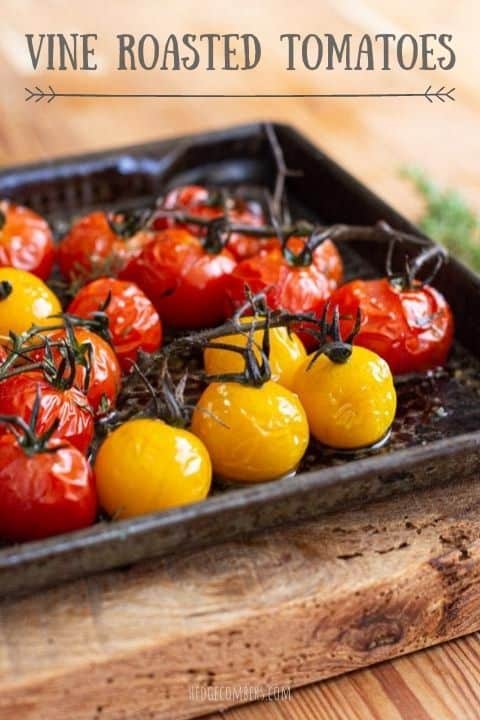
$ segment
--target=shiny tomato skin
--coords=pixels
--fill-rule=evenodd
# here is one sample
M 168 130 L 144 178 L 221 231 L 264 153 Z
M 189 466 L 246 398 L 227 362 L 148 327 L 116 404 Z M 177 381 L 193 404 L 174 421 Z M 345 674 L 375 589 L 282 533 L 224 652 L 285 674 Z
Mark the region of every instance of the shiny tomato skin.
M 215 326 L 224 319 L 227 283 L 236 263 L 227 249 L 215 254 L 211 254 L 204 250 L 200 240 L 182 228 L 174 228 L 157 233 L 156 239 L 147 245 L 138 256 L 132 259 L 121 273 L 121 277 L 137 283 L 151 300 L 166 325 L 173 328 L 199 328 Z
M 278 248 L 246 260 L 238 264 L 229 280 L 227 292 L 227 314 L 230 314 L 245 301 L 245 285 L 255 293 L 265 291 L 269 306 L 273 309 L 283 309 L 295 313 L 313 312 L 316 317 L 320 317 L 326 303 L 342 275 L 342 266 L 340 257 L 333 243 L 327 240 L 315 251 L 313 263 L 307 266 L 291 266 Z M 301 327 L 295 329 L 307 348 L 313 348 L 315 344 L 310 334 L 302 331 Z M 300 249 L 298 243 L 294 237 L 288 246 L 297 253 Z
M 176 188 L 170 191 L 165 198 L 161 207 L 168 209 L 184 210 L 192 215 L 208 220 L 216 218 L 225 214 L 231 223 L 260 227 L 266 223 L 265 213 L 259 203 L 238 198 L 229 198 L 226 209 L 219 203 L 212 203 L 212 195 L 207 188 L 197 185 L 188 185 Z M 227 247 L 234 257 L 238 260 L 253 256 L 270 244 L 270 240 L 242 233 L 233 233 L 228 240 Z M 191 234 L 201 237 L 205 235 L 205 229 L 194 224 L 183 225 L 174 219 L 168 218 L 157 218 L 154 223 L 154 229 L 161 230 L 171 227 L 185 227 Z
M 0 267 L 11 267 L 30 272 L 43 280 L 47 279 L 51 272 L 55 257 L 55 250 L 52 232 L 47 222 L 39 215 L 28 208 L 4 200 L 0 204 L 0 211 L 5 219 L 5 223 L 0 229 Z
M 88 401 L 96 414 L 105 406 L 110 409 L 115 406 L 121 383 L 121 368 L 115 352 L 111 346 L 101 337 L 88 329 L 77 327 L 74 331 L 76 342 L 80 347 L 80 357 L 76 359 L 76 369 L 74 385 L 85 393 Z M 48 338 L 53 347 L 51 348 L 53 361 L 57 367 L 65 355 L 55 344 L 66 340 L 67 333 L 64 329 L 48 333 Z M 46 354 L 43 349 L 32 354 L 32 360 L 41 361 Z M 89 364 L 89 377 L 88 388 L 86 388 L 87 364 Z M 81 352 L 90 347 L 90 352 Z
M 0 381 L 0 406 L 2 414 L 19 416 L 29 423 L 38 391 L 40 395 L 40 407 L 35 430 L 38 435 L 42 435 L 51 427 L 55 420 L 59 419 L 59 424 L 52 437 L 68 441 L 82 453 L 86 453 L 90 447 L 94 434 L 94 421 L 93 412 L 83 392 L 75 387 L 63 390 L 54 387 L 43 376 L 42 372 L 30 371 L 8 377 Z M 0 425 L 0 435 L 6 432 L 5 426 Z
M 141 289 L 135 283 L 109 278 L 99 278 L 84 286 L 77 294 L 68 308 L 69 313 L 88 319 L 91 315 L 102 307 L 110 294 L 110 301 L 105 311 L 109 319 L 109 327 L 112 338 L 112 344 L 123 370 L 129 370 L 132 364 L 137 358 L 139 349 L 148 352 L 154 352 L 160 347 L 162 340 L 162 324 L 158 314 L 153 305 Z
M 361 327 L 354 342 L 377 353 L 388 363 L 392 372 L 397 375 L 414 372 L 422 372 L 445 364 L 453 342 L 454 332 L 454 319 L 450 308 L 444 297 L 433 287 L 419 284 L 411 289 L 401 289 L 390 283 L 387 278 L 373 280 L 356 280 L 346 284 L 333 293 L 331 300 L 332 305 L 338 305 L 341 315 L 349 316 L 341 321 L 342 332 L 345 336 L 352 329 L 354 318 L 359 307 L 362 317 Z
M 27 453 L 21 446 L 13 433 L 7 432 L 0 436 L 0 537 L 11 542 L 31 541 L 84 528 L 92 524 L 95 520 L 97 509 L 96 489 L 92 469 L 83 454 L 65 440 L 51 439 L 47 446 L 48 452 Z
M 108 262 L 112 265 L 109 269 L 112 274 L 116 274 L 129 258 L 141 249 L 143 245 L 151 239 L 151 235 L 147 232 L 140 232 L 128 239 L 124 239 L 113 231 L 108 221 L 107 214 L 101 211 L 95 211 L 77 220 L 61 241 L 58 247 L 58 260 L 61 272 L 65 278 L 70 279 L 77 277 L 83 277 L 87 279 L 95 268 L 101 267 Z

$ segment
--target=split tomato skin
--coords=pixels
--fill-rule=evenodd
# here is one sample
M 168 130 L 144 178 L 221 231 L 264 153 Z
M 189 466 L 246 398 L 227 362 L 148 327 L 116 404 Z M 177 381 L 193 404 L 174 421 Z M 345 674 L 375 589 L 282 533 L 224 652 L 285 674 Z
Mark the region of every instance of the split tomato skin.
M 30 422 L 37 395 L 40 397 L 40 406 L 34 431 L 40 436 L 49 429 L 57 419 L 59 424 L 52 437 L 67 441 L 81 452 L 86 454 L 92 442 L 94 435 L 94 419 L 93 412 L 84 393 L 75 387 L 62 390 L 55 387 L 45 378 L 41 372 L 29 371 L 0 380 L 0 406 L 2 414 L 20 417 L 28 423 Z M 5 425 L 0 425 L 0 435 L 7 432 Z
M 101 412 L 103 408 L 111 408 L 115 406 L 121 383 L 121 369 L 118 359 L 114 350 L 105 340 L 95 333 L 85 328 L 77 327 L 74 331 L 75 344 L 74 351 L 76 363 L 75 377 L 73 383 L 76 387 L 85 393 L 88 401 L 96 414 Z M 51 345 L 52 360 L 57 367 L 65 355 L 56 344 L 65 341 L 69 342 L 67 331 L 63 329 L 52 332 L 47 335 Z M 46 356 L 43 349 L 32 355 L 32 360 L 41 361 Z M 89 371 L 88 387 L 86 387 L 87 367 Z
M 70 280 L 79 277 L 87 279 L 96 268 L 101 268 L 107 264 L 111 263 L 111 273 L 116 274 L 129 258 L 137 252 L 152 238 L 148 232 L 140 232 L 128 239 L 123 238 L 114 232 L 108 221 L 107 213 L 100 211 L 95 211 L 77 220 L 61 241 L 58 247 L 58 262 L 63 276 Z
M 215 326 L 224 319 L 226 291 L 230 276 L 237 263 L 227 249 L 216 253 L 209 253 L 204 249 L 200 240 L 183 229 L 175 228 L 158 233 L 156 239 L 147 245 L 138 256 L 132 259 L 121 273 L 120 277 L 138 284 L 155 306 L 163 321 L 168 327 L 182 329 L 196 329 Z
M 87 527 L 95 521 L 97 510 L 96 489 L 92 470 L 86 458 L 80 451 L 64 440 L 50 439 L 44 451 L 29 453 L 20 445 L 17 437 L 10 431 L 0 434 L 0 537 L 4 540 L 16 542 L 37 540 Z
M 55 249 L 52 232 L 47 222 L 38 214 L 26 207 L 6 201 L 0 202 L 0 267 L 12 267 L 29 272 L 43 280 L 47 279 L 51 272 L 55 257 Z
M 309 430 L 305 412 L 296 395 L 271 380 L 260 387 L 252 387 L 233 382 L 214 382 L 207 386 L 196 405 L 192 420 L 192 432 L 203 441 L 210 455 L 214 473 L 226 482 L 247 484 L 275 480 L 288 475 L 295 471 L 306 450 L 309 439 Z
M 158 419 L 133 419 L 119 426 L 109 434 L 100 447 L 95 460 L 95 472 L 100 503 L 104 510 L 117 519 L 133 517 L 200 501 L 207 497 L 211 484 L 212 469 L 207 450 L 200 440 L 188 431 L 170 426 Z
M 93 281 L 81 288 L 69 306 L 68 313 L 87 319 L 104 306 L 110 295 L 110 301 L 104 311 L 108 318 L 113 347 L 116 353 L 122 370 L 127 371 L 131 369 L 132 363 L 136 361 L 139 349 L 145 352 L 155 352 L 161 345 L 163 334 L 160 318 L 152 303 L 140 288 L 132 282 L 103 277 Z
M 355 338 L 355 344 L 370 349 L 385 359 L 394 375 L 416 372 L 423 372 L 445 364 L 453 342 L 454 334 L 454 321 L 452 312 L 445 298 L 433 287 L 419 284 L 410 289 L 403 289 L 392 284 L 387 278 L 375 280 L 356 280 L 344 285 L 333 294 L 331 299 L 332 305 L 338 305 L 341 315 L 345 316 L 341 322 L 342 334 L 346 337 L 352 327 L 358 309 L 360 309 L 362 320 L 360 330 Z
M 197 217 L 207 220 L 214 219 L 225 215 L 230 222 L 255 227 L 260 227 L 265 224 L 266 218 L 261 205 L 254 201 L 249 201 L 238 198 L 227 197 L 226 207 L 223 206 L 220 195 L 215 201 L 215 193 L 200 185 L 188 185 L 175 188 L 167 194 L 160 208 L 182 210 Z M 238 261 L 255 255 L 265 247 L 271 244 L 271 240 L 243 233 L 232 233 L 227 243 L 227 248 Z M 205 229 L 198 225 L 192 224 L 183 225 L 173 218 L 165 217 L 159 217 L 154 222 L 154 229 L 163 230 L 169 227 L 182 227 L 186 229 L 193 235 L 200 237 L 205 236 Z

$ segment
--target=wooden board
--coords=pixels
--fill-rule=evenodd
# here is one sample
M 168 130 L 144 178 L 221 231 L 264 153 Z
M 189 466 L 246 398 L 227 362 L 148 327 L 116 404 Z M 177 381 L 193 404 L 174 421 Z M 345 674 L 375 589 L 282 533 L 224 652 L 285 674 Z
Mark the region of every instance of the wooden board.
M 190 686 L 215 688 L 259 685 L 295 687 L 430 645 L 480 628 L 480 598 L 476 589 L 480 574 L 480 487 L 475 478 L 454 486 L 403 498 L 400 513 L 398 501 L 382 502 L 357 511 L 333 515 L 319 523 L 302 524 L 179 557 L 141 565 L 77 582 L 18 601 L 5 601 L 1 607 L 0 644 L 0 717 L 33 720 L 90 720 L 101 715 L 103 720 L 148 718 L 182 720 L 229 703 L 190 699 Z
M 396 0 L 306 0 L 301 5 L 270 0 L 218 4 L 218 0 L 183 0 L 181 4 L 137 1 L 105 0 L 99 15 L 97 0 L 68 3 L 3 0 L 0 48 L 2 87 L 0 122 L 0 163 L 8 164 L 163 137 L 267 117 L 293 123 L 401 211 L 414 219 L 422 207 L 411 187 L 397 175 L 404 163 L 423 166 L 441 183 L 459 187 L 474 206 L 480 209 L 478 43 L 480 5 L 464 0 L 453 5 L 445 0 L 425 0 L 414 5 Z M 272 677 L 276 669 L 302 683 L 318 677 L 329 658 L 317 655 L 322 642 L 309 635 L 330 596 L 358 622 L 369 608 L 402 615 L 401 606 L 419 613 L 407 613 L 414 631 L 425 617 L 413 600 L 402 606 L 394 600 L 417 587 L 432 609 L 418 642 L 432 642 L 479 627 L 475 590 L 479 533 L 475 513 L 479 497 L 473 481 L 456 500 L 453 491 L 384 506 L 340 519 L 349 535 L 323 524 L 271 535 L 249 544 L 242 543 L 159 567 L 149 565 L 80 583 L 2 607 L 0 634 L 0 719 L 102 718 L 145 720 L 161 705 L 164 717 L 177 720 L 175 701 L 185 708 L 185 677 L 180 667 L 165 677 L 161 651 L 182 627 L 193 639 L 200 667 L 209 668 L 218 641 L 220 677 L 234 678 L 238 664 L 243 670 L 237 677 L 258 683 L 263 668 Z M 343 720 L 350 718 L 393 720 L 477 720 L 479 705 L 479 639 L 472 637 L 297 691 L 291 703 L 264 703 L 227 712 L 230 720 Z M 276 37 L 284 31 L 305 33 L 450 32 L 455 38 L 457 65 L 451 73 L 405 72 L 339 73 L 282 72 Z M 177 32 L 257 32 L 266 47 L 262 68 L 251 73 L 124 74 L 109 70 L 114 45 L 106 40 L 117 32 L 164 32 L 171 29 Z M 169 89 L 256 91 L 316 91 L 423 88 L 431 82 L 456 85 L 457 103 L 441 106 L 421 101 L 250 101 L 86 102 L 66 101 L 33 107 L 24 103 L 24 87 L 32 82 L 76 90 Z M 35 30 L 98 32 L 102 47 L 101 72 L 94 76 L 83 73 L 32 73 L 25 60 L 23 34 Z M 278 597 L 278 642 L 291 624 L 293 638 L 308 639 L 308 650 L 292 661 L 296 643 L 279 662 L 277 626 L 266 640 L 269 602 Z M 354 653 L 354 664 L 390 657 L 412 646 L 410 632 L 398 642 Z M 243 612 L 250 621 L 244 630 L 254 636 L 251 648 L 225 656 L 225 633 L 243 623 Z M 171 685 L 173 713 L 165 710 L 165 694 L 156 689 L 157 677 Z M 106 673 L 110 662 L 125 667 L 109 684 Z M 353 552 L 358 543 L 362 556 L 337 559 Z M 180 623 L 182 602 L 191 613 Z M 430 562 L 442 557 L 443 572 Z M 303 602 L 310 608 L 303 626 Z M 393 570 L 394 583 L 389 588 L 387 574 Z M 160 651 L 152 662 L 152 642 Z M 235 574 L 223 596 L 225 580 Z M 335 666 L 340 672 L 345 666 L 337 659 Z M 271 646 L 278 648 L 268 663 Z

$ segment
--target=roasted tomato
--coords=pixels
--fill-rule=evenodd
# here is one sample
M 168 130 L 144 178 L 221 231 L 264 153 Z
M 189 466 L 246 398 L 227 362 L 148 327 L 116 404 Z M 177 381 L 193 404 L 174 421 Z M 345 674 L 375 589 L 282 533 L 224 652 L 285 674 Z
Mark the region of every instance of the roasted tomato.
M 265 215 L 260 204 L 254 201 L 249 201 L 196 185 L 189 185 L 176 188 L 169 192 L 160 207 L 171 210 L 175 209 L 184 211 L 196 217 L 206 220 L 217 218 L 225 215 L 231 223 L 255 227 L 260 227 L 266 223 Z M 271 244 L 270 240 L 245 233 L 232 233 L 226 246 L 236 259 L 240 260 L 257 254 L 263 247 Z M 170 227 L 182 227 L 181 223 L 170 217 L 158 217 L 154 223 L 154 228 L 160 230 Z M 191 223 L 186 226 L 191 234 L 201 237 L 205 234 L 205 229 L 198 225 Z
M 214 473 L 227 482 L 236 483 L 253 483 L 278 479 L 294 472 L 308 446 L 309 434 L 308 425 L 305 413 L 296 395 L 272 381 L 268 381 L 260 387 L 252 387 L 234 382 L 211 383 L 203 392 L 195 408 L 192 421 L 192 431 L 203 441 L 210 455 Z
M 227 290 L 227 315 L 245 302 L 245 287 L 248 286 L 253 293 L 265 291 L 269 308 L 287 310 L 293 313 L 311 312 L 320 318 L 326 302 L 342 277 L 343 267 L 339 253 L 333 243 L 327 240 L 314 251 L 313 262 L 306 265 L 296 265 L 287 259 L 280 249 L 274 249 L 269 252 L 239 263 L 229 279 Z M 296 255 L 300 254 L 304 241 L 300 238 L 290 238 L 287 248 Z M 298 328 L 302 340 L 307 347 L 313 347 L 312 336 Z
M 73 383 L 76 387 L 85 392 L 88 402 L 97 414 L 102 414 L 115 405 L 121 382 L 121 368 L 115 352 L 111 346 L 97 334 L 87 329 L 79 327 L 74 329 L 53 331 L 46 336 L 50 346 L 51 360 L 56 366 L 67 356 L 65 342 L 72 349 L 75 366 L 75 376 Z M 37 361 L 44 360 L 46 353 L 46 349 L 41 349 L 32 354 L 32 360 Z
M 43 280 L 47 279 L 51 272 L 55 256 L 55 251 L 52 233 L 48 224 L 43 218 L 28 208 L 5 201 L 0 202 L 0 266 L 5 267 L 11 266 L 32 273 Z
M 31 273 L 14 268 L 2 267 L 0 271 L 0 340 L 8 338 L 10 331 L 20 334 L 28 329 L 33 325 L 45 326 L 60 321 L 52 320 L 51 316 L 61 313 L 62 308 L 59 300 L 43 281 Z
M 360 309 L 362 318 L 361 328 L 355 339 L 356 344 L 370 349 L 385 359 L 394 374 L 400 374 L 425 371 L 445 364 L 452 345 L 454 333 L 454 322 L 452 312 L 445 298 L 436 290 L 430 286 L 417 283 L 411 288 L 403 288 L 392 283 L 387 278 L 376 280 L 357 280 L 347 283 L 332 295 L 332 303 L 338 306 L 343 317 L 342 326 L 342 334 L 349 332 L 358 309 Z
M 147 245 L 138 256 L 132 259 L 121 273 L 121 277 L 138 284 L 154 304 L 164 323 L 171 328 L 198 328 L 214 326 L 224 319 L 227 281 L 236 264 L 229 251 L 209 252 L 203 247 L 201 241 L 183 229 L 176 228 L 158 233 L 156 239 Z
M 63 388 L 54 386 L 41 372 L 33 371 L 28 371 L 8 377 L 0 381 L 0 406 L 2 414 L 19 417 L 27 423 L 32 422 L 32 413 L 37 397 L 40 397 L 38 412 L 34 427 L 35 432 L 39 435 L 43 435 L 57 419 L 58 425 L 52 437 L 68 441 L 81 452 L 86 453 L 92 441 L 94 433 L 94 421 L 93 412 L 84 393 L 74 386 Z M 5 426 L 0 426 L 0 434 L 6 431 Z
M 139 231 L 130 236 L 128 232 L 115 232 L 115 220 L 99 210 L 81 218 L 73 224 L 68 234 L 64 236 L 58 247 L 58 261 L 62 273 L 68 280 L 78 277 L 88 280 L 92 273 L 99 270 L 114 275 L 120 270 L 128 259 L 139 251 L 143 245 L 152 239 L 153 235 L 146 231 Z M 118 225 L 120 229 L 120 220 Z
M 212 471 L 208 452 L 200 440 L 187 430 L 171 427 L 158 419 L 139 419 L 126 422 L 110 433 L 101 446 L 95 461 L 95 472 L 100 504 L 114 518 L 126 518 L 171 508 L 205 499 L 210 489 Z
M 82 453 L 64 440 L 52 439 L 41 442 L 30 433 L 24 436 L 7 431 L 0 435 L 0 538 L 13 542 L 30 541 L 76 530 L 91 525 L 95 520 L 97 508 L 95 484 L 91 467 Z
M 288 331 L 286 327 L 271 328 L 269 332 L 270 346 L 269 361 L 272 380 L 291 390 L 293 378 L 297 369 L 302 362 L 306 355 L 305 348 L 296 334 Z M 207 347 L 204 352 L 204 367 L 208 375 L 216 375 L 228 373 L 241 373 L 245 366 L 244 357 L 234 349 Z M 246 348 L 249 337 L 249 331 L 245 333 L 219 337 L 213 342 L 236 348 Z M 253 339 L 257 360 L 260 361 L 263 336 L 263 329 L 253 331 Z M 242 323 L 252 323 L 254 318 L 242 318 Z M 261 326 L 262 318 L 258 318 L 257 322 Z
M 159 348 L 162 340 L 162 325 L 158 314 L 150 301 L 135 283 L 108 278 L 100 278 L 84 286 L 77 294 L 68 308 L 69 313 L 88 319 L 103 309 L 108 318 L 112 344 L 119 360 L 122 369 L 127 370 L 131 368 L 132 363 L 137 359 L 138 351 L 153 352 Z
M 387 434 L 394 419 L 396 407 L 396 395 L 391 372 L 386 362 L 376 354 L 364 348 L 353 346 L 347 359 L 342 353 L 336 361 L 334 353 L 322 354 L 316 358 L 308 356 L 296 373 L 293 383 L 293 390 L 298 396 L 305 410 L 312 435 L 320 442 L 331 447 L 343 449 L 356 449 L 375 444 Z

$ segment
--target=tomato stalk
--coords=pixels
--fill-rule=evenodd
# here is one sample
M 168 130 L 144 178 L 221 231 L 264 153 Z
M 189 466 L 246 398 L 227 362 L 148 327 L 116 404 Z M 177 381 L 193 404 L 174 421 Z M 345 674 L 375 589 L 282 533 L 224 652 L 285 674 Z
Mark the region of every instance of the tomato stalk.
M 148 209 L 138 209 L 120 210 L 120 209 L 107 214 L 107 221 L 113 233 L 123 240 L 127 240 L 131 238 L 145 227 L 151 216 L 151 211 Z
M 401 290 L 409 290 L 426 285 L 430 285 L 448 257 L 447 251 L 442 246 L 436 245 L 431 245 L 418 254 L 411 263 L 406 256 L 403 272 L 399 273 L 395 273 L 393 269 L 393 255 L 395 248 L 395 243 L 393 240 L 390 244 L 386 262 L 386 273 L 390 283 Z M 429 275 L 422 280 L 418 280 L 418 275 L 423 268 L 432 261 L 434 261 L 433 267 Z
M 5 280 L 0 282 L 0 301 L 4 300 L 10 296 L 13 290 L 13 287 L 11 283 Z
M 306 370 L 310 369 L 321 355 L 326 355 L 332 363 L 343 364 L 347 362 L 352 354 L 352 344 L 361 327 L 361 314 L 359 308 L 357 311 L 354 326 L 347 338 L 342 339 L 340 329 L 340 314 L 338 305 L 334 307 L 332 322 L 328 324 L 328 315 L 330 311 L 330 304 L 327 302 L 320 323 L 320 333 L 318 337 L 320 341 L 320 347 L 313 355 Z
M 58 417 L 45 432 L 40 435 L 36 434 L 36 426 L 40 407 L 41 399 L 39 390 L 37 390 L 36 396 L 29 423 L 27 423 L 21 416 L 0 414 L 0 422 L 11 426 L 17 437 L 19 444 L 27 454 L 31 455 L 43 452 L 56 452 L 59 448 L 50 449 L 46 447 L 52 437 L 59 425 Z

